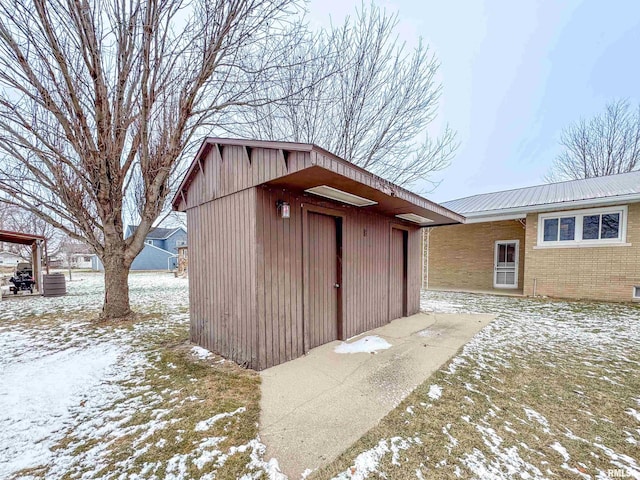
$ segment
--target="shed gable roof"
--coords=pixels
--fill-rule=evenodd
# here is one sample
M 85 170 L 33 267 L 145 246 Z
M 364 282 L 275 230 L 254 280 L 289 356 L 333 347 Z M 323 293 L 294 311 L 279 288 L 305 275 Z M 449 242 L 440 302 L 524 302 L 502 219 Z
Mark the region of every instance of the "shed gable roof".
M 360 208 L 370 209 L 386 215 L 413 213 L 431 219 L 429 226 L 463 222 L 464 217 L 367 171 L 313 144 L 217 138 L 207 138 L 203 142 L 184 178 L 172 202 L 174 209 L 183 211 L 195 205 L 186 201 L 193 183 L 199 175 L 217 175 L 216 171 L 211 174 L 205 161 L 211 152 L 221 165 L 235 162 L 243 164 L 243 171 L 236 175 L 225 194 L 260 185 L 267 185 L 301 191 L 324 185 L 374 200 L 377 204 Z M 208 187 L 206 199 L 199 198 L 198 202 L 209 201 L 224 195 L 209 186 L 197 189 L 200 196 Z M 226 147 L 241 148 L 233 155 L 226 156 Z
M 470 196 L 445 202 L 442 205 L 469 218 L 506 214 L 515 214 L 547 209 L 569 207 L 588 204 L 611 203 L 619 201 L 640 201 L 640 170 L 628 173 L 561 182 L 489 193 Z

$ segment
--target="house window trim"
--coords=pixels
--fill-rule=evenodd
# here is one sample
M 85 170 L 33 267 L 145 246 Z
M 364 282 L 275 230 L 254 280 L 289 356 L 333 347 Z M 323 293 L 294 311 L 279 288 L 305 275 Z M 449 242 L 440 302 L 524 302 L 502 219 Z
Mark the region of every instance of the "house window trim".
M 536 249 L 545 248 L 565 248 L 588 247 L 615 246 L 628 246 L 631 244 L 626 243 L 627 227 L 628 205 L 619 206 L 572 210 L 558 211 L 541 213 L 538 215 L 537 232 L 537 242 Z M 583 240 L 583 220 L 584 216 L 609 214 L 620 213 L 619 234 L 617 238 Z M 574 240 L 568 240 L 544 241 L 544 219 L 565 218 L 568 217 L 575 217 L 575 233 Z
M 147 245 L 151 245 L 152 246 L 154 245 L 153 240 L 145 240 L 145 242 L 143 242 Z

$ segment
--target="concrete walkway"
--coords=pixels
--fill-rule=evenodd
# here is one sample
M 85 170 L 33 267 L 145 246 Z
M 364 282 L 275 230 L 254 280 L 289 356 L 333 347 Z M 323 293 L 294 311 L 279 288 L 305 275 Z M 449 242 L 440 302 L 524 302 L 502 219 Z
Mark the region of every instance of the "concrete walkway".
M 366 336 L 375 335 L 387 341 L 392 347 L 375 353 L 335 353 L 334 349 L 343 342 L 336 341 L 313 349 L 305 356 L 261 372 L 262 384 L 260 435 L 263 443 L 267 445 L 266 459 L 272 457 L 278 460 L 282 471 L 291 478 L 299 478 L 306 468 L 315 469 L 328 463 L 374 426 L 405 397 L 452 357 L 473 335 L 496 317 L 492 315 L 426 314 L 420 313 L 391 323 L 353 338 L 347 343 L 353 343 Z

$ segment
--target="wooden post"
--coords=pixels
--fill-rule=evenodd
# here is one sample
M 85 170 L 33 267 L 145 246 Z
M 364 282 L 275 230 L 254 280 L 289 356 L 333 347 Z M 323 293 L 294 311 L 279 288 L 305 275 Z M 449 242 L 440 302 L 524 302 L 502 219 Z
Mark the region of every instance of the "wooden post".
M 42 246 L 41 241 L 37 240 L 32 243 L 32 274 L 37 286 L 37 291 L 42 294 L 43 292 L 42 283 L 43 285 L 42 258 Z

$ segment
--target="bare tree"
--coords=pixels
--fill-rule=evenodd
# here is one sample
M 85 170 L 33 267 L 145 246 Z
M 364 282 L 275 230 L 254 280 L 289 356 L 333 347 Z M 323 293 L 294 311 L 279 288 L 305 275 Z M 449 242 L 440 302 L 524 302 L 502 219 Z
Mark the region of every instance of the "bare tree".
M 588 120 L 582 119 L 563 130 L 560 141 L 565 150 L 556 159 L 546 179 L 550 182 L 595 177 L 630 172 L 640 167 L 640 106 L 635 110 L 631 110 L 628 100 L 617 100 L 608 104 L 603 112 Z
M 4 201 L 27 209 L 73 238 L 87 242 L 103 262 L 105 271 L 105 299 L 101 318 L 125 318 L 131 314 L 127 281 L 130 265 L 142 248 L 146 235 L 165 206 L 183 156 L 191 154 L 189 147 L 203 128 L 217 126 L 232 107 L 267 104 L 271 99 L 271 83 L 277 72 L 289 64 L 292 45 L 299 41 L 292 32 L 297 11 L 295 0 L 5 0 L 0 3 L 0 153 L 0 187 Z M 123 218 L 130 197 L 140 221 L 135 233 L 125 240 Z
M 354 19 L 348 18 L 343 24 L 324 31 L 312 42 L 305 42 L 295 51 L 298 58 L 306 60 L 298 68 L 285 71 L 275 86 L 277 91 L 274 95 L 286 100 L 266 105 L 259 109 L 245 110 L 243 123 L 233 125 L 232 132 L 255 138 L 274 139 L 315 143 L 352 162 L 400 185 L 409 185 L 419 180 L 428 180 L 431 173 L 447 167 L 457 147 L 455 135 L 448 127 L 441 136 L 434 138 L 426 132 L 435 116 L 441 89 L 434 79 L 440 64 L 423 43 L 411 51 L 395 36 L 399 18 L 373 6 L 362 7 Z M 300 88 L 329 71 L 337 72 L 314 84 L 312 89 Z
M 441 88 L 434 80 L 439 64 L 428 48 L 421 43 L 411 52 L 399 41 L 395 33 L 399 18 L 371 5 L 360 9 L 354 20 L 348 17 L 344 24 L 322 31 L 311 41 L 301 44 L 294 54 L 301 60 L 297 69 L 280 70 L 272 95 L 284 100 L 241 112 L 243 120 L 229 127 L 232 133 L 255 138 L 315 143 L 352 162 L 398 184 L 408 186 L 419 180 L 429 180 L 429 174 L 447 167 L 458 145 L 454 133 L 447 127 L 442 135 L 435 138 L 429 135 L 427 129 L 435 117 Z M 303 85 L 314 86 L 305 89 Z

